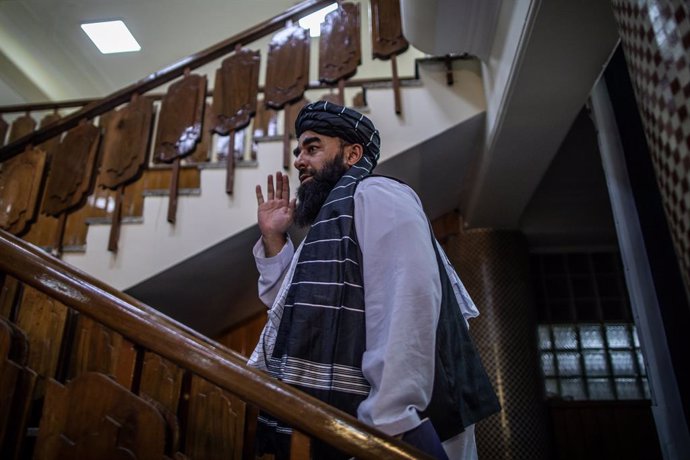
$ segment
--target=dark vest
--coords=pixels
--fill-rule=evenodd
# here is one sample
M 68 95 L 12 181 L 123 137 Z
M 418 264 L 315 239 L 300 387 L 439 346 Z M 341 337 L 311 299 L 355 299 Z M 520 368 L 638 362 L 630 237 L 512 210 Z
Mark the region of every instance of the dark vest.
M 420 415 L 429 418 L 442 441 L 449 439 L 463 431 L 467 427 L 500 410 L 499 402 L 477 352 L 473 344 L 465 321 L 461 312 L 443 261 L 432 232 L 432 242 L 436 255 L 442 286 L 442 302 L 436 337 L 435 373 L 432 397 L 429 405 Z

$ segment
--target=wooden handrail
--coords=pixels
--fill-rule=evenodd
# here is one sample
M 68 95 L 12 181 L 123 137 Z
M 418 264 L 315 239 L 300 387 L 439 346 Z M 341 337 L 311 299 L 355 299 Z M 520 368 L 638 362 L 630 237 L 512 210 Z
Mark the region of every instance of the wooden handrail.
M 88 99 L 79 99 L 50 102 L 33 103 L 4 106 L 0 106 L 0 114 L 7 113 L 24 113 L 38 111 L 42 111 L 57 110 L 67 108 L 81 107 L 102 100 L 90 98 Z M 344 82 L 344 87 L 364 87 L 368 85 L 386 84 L 392 82 L 391 78 L 383 77 L 372 77 L 374 78 L 349 79 Z M 324 83 L 317 81 L 312 81 L 307 86 L 307 90 L 329 89 L 336 88 L 336 85 Z M 399 77 L 401 83 L 418 81 L 418 77 Z M 162 100 L 165 94 L 156 93 L 145 96 L 156 100 Z M 212 97 L 214 91 L 207 91 L 207 97 Z M 257 90 L 262 94 L 265 88 L 260 86 Z
M 306 15 L 319 9 L 334 0 L 305 0 L 278 15 L 195 54 L 186 57 L 173 64 L 107 96 L 95 102 L 89 104 L 82 109 L 61 119 L 57 122 L 23 137 L 0 149 L 0 163 L 19 154 L 29 145 L 37 145 L 63 132 L 76 126 L 83 119 L 91 119 L 129 101 L 132 95 L 144 93 L 182 75 L 186 69 L 194 69 L 233 51 L 235 47 L 251 43 L 284 27 L 286 21 L 295 21 Z
M 316 399 L 274 379 L 246 365 L 246 358 L 209 339 L 127 295 L 45 253 L 35 246 L 0 229 L 0 270 L 99 322 L 133 341 L 279 418 L 299 430 L 320 439 L 353 456 L 364 459 L 407 459 L 432 458 L 396 439 L 382 434 L 354 418 Z

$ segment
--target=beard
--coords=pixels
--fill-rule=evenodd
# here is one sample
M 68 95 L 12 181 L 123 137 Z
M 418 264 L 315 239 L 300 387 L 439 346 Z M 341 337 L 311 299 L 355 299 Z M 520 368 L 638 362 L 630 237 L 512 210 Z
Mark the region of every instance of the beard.
M 342 147 L 340 151 L 333 160 L 325 164 L 321 170 L 313 172 L 311 179 L 298 187 L 297 194 L 298 201 L 295 211 L 295 223 L 301 227 L 305 227 L 312 224 L 316 218 L 321 208 L 331 191 L 342 176 L 349 168 L 343 161 L 344 155 Z

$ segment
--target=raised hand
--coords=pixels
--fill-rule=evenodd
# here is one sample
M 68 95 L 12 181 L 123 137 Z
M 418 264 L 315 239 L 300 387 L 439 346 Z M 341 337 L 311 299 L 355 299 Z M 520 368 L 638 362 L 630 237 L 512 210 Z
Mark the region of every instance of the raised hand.
M 277 171 L 274 190 L 273 176 L 269 175 L 267 179 L 267 196 L 265 201 L 261 186 L 256 185 L 256 194 L 258 206 L 257 217 L 259 227 L 261 232 L 266 256 L 271 257 L 279 253 L 286 241 L 286 233 L 293 221 L 296 203 L 296 198 L 290 199 L 289 177 Z

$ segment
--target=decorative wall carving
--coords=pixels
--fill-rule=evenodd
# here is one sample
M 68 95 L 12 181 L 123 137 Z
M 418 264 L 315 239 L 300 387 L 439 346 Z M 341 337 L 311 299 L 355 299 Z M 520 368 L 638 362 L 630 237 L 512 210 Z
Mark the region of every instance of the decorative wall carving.
M 102 186 L 113 190 L 134 180 L 139 177 L 146 163 L 146 156 L 148 149 L 153 117 L 153 103 L 151 99 L 144 97 L 135 97 L 130 103 L 115 112 L 111 112 L 106 124 L 102 148 L 102 156 L 99 181 Z
M 280 109 L 286 104 L 302 97 L 309 83 L 309 60 L 310 40 L 309 31 L 296 25 L 294 25 L 281 31 L 274 35 L 269 45 L 264 94 L 264 100 L 267 106 L 276 109 Z
M 98 373 L 86 373 L 71 381 L 65 387 L 52 379 L 49 383 L 36 445 L 35 458 L 120 458 L 143 459 L 163 458 L 165 443 L 165 434 L 164 421 L 155 408 L 106 376 Z
M 92 124 L 83 122 L 75 128 L 67 132 L 52 158 L 51 166 L 47 181 L 43 209 L 45 214 L 55 217 L 72 210 L 82 205 L 91 191 L 95 177 L 94 170 L 100 135 L 99 129 Z
M 235 131 L 243 128 L 249 124 L 252 116 L 256 113 L 257 103 L 260 57 L 260 52 L 247 49 L 240 49 L 223 61 L 220 68 L 216 72 L 214 88 L 213 107 L 214 120 L 211 129 L 222 135 L 226 135 L 231 131 Z
M 352 3 L 341 3 L 338 9 L 328 14 L 321 26 L 321 36 L 319 42 L 319 80 L 328 83 L 335 83 L 339 80 L 353 76 L 361 62 L 360 13 L 360 5 Z
M 32 148 L 5 162 L 0 170 L 0 227 L 16 235 L 21 235 L 27 231 L 30 224 L 35 220 L 40 198 L 40 188 L 46 160 L 46 154 L 42 149 Z
M 158 123 L 158 128 L 154 153 L 154 160 L 169 163 L 192 152 L 201 138 L 201 134 L 207 81 L 205 75 L 191 74 L 170 86 L 162 102 Z

